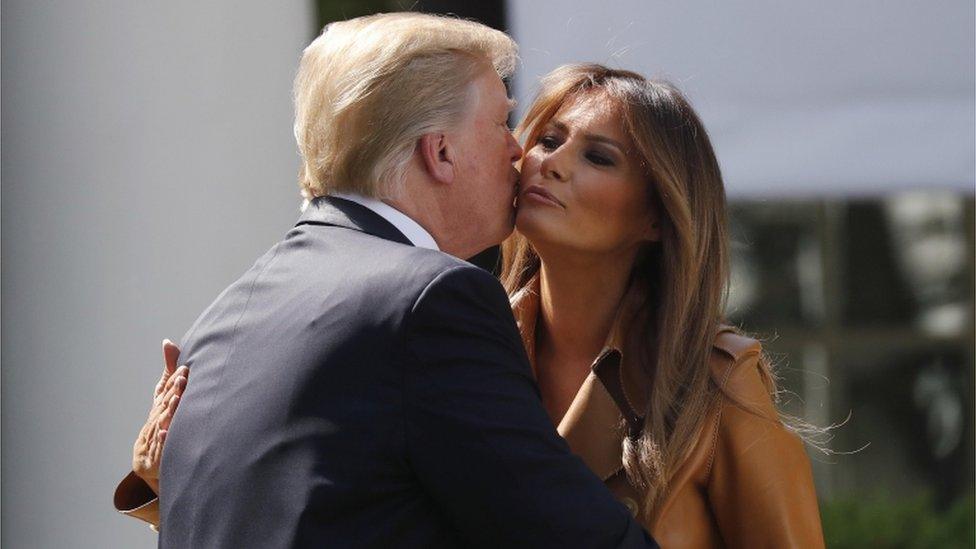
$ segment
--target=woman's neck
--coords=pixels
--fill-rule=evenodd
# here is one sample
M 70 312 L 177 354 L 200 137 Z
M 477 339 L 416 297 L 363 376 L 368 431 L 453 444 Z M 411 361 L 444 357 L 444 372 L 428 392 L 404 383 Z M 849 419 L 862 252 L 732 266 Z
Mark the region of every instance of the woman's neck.
M 620 304 L 626 290 L 635 254 L 625 254 L 629 257 L 605 257 L 589 259 L 550 257 L 541 260 L 540 273 L 540 306 L 536 337 L 536 349 L 551 358 L 558 358 L 559 363 L 579 363 L 583 360 L 587 368 L 603 347 L 617 315 Z

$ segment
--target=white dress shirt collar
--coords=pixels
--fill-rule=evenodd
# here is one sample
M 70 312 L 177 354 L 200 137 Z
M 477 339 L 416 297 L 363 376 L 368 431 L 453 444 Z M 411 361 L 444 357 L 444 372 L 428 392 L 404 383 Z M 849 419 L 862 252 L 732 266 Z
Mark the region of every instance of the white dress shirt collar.
M 430 234 L 418 223 L 403 213 L 388 204 L 376 199 L 353 193 L 332 193 L 331 196 L 354 202 L 369 209 L 393 225 L 415 246 L 440 251 L 436 242 Z

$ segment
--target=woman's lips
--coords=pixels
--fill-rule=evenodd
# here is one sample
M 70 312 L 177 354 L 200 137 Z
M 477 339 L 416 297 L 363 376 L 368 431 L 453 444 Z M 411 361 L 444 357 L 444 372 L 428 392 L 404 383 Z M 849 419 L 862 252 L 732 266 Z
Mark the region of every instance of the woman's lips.
M 526 200 L 531 199 L 544 204 L 565 208 L 565 206 L 548 191 L 544 188 L 538 185 L 530 185 L 521 193 L 522 199 Z

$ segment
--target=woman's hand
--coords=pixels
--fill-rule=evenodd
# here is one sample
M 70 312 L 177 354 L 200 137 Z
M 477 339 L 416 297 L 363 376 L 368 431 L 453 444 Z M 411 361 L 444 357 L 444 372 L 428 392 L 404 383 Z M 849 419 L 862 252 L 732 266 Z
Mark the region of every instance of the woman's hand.
M 153 392 L 153 401 L 148 417 L 135 442 L 133 449 L 132 467 L 134 472 L 148 484 L 157 495 L 159 492 L 159 468 L 163 446 L 169 426 L 187 382 L 189 370 L 187 366 L 176 367 L 180 351 L 177 345 L 168 340 L 163 340 L 164 368 L 160 379 Z

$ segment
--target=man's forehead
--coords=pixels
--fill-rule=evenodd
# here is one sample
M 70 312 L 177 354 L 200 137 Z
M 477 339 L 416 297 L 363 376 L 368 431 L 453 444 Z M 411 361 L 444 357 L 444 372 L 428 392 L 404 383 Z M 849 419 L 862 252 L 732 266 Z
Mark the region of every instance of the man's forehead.
M 518 102 L 511 96 L 511 89 L 510 80 L 506 78 L 506 79 L 499 78 L 498 80 L 503 84 L 498 90 L 499 103 L 504 102 L 505 108 L 509 111 L 514 110 Z
M 515 99 L 509 96 L 506 87 L 502 85 L 492 84 L 489 96 L 491 99 L 489 104 L 499 108 L 503 108 L 507 111 L 511 111 L 515 107 L 516 103 Z
M 479 102 L 484 113 L 494 113 L 503 109 L 506 113 L 514 109 L 516 105 L 516 101 L 509 96 L 507 83 L 496 73 L 493 71 L 490 73 L 483 73 L 473 84 L 472 91 L 480 97 Z M 495 114 L 490 114 L 490 116 L 495 116 Z

